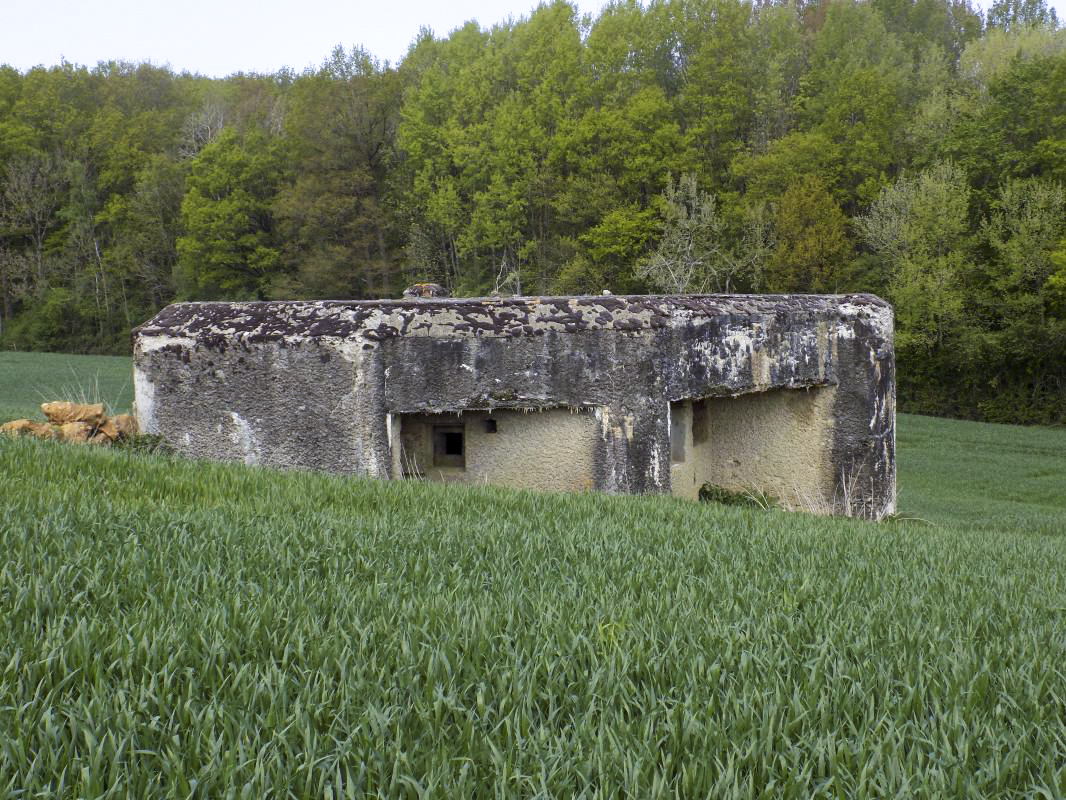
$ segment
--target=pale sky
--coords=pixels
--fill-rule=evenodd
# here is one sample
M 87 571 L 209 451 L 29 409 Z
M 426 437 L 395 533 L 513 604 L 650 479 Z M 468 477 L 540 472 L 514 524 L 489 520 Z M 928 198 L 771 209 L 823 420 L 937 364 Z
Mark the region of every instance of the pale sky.
M 25 70 L 38 64 L 55 65 L 62 60 L 90 66 L 109 60 L 143 61 L 218 77 L 239 71 L 271 73 L 286 65 L 298 71 L 322 63 L 336 45 L 361 45 L 380 59 L 398 63 L 423 25 L 430 27 L 439 38 L 475 18 L 484 28 L 513 17 L 528 16 L 537 0 L 454 0 L 445 3 L 426 0 L 253 0 L 0 0 L 0 62 Z M 580 13 L 598 13 L 607 0 L 577 0 Z
M 0 0 L 0 62 L 24 70 L 39 64 L 54 65 L 63 60 L 89 66 L 107 60 L 143 61 L 218 77 L 239 71 L 272 73 L 287 65 L 298 71 L 322 64 L 335 45 L 362 45 L 380 59 L 398 63 L 422 26 L 429 26 L 439 38 L 474 18 L 485 28 L 512 17 L 527 16 L 537 0 L 454 0 L 445 3 L 428 0 L 287 0 L 35 0 Z M 598 13 L 607 0 L 576 0 L 581 13 Z M 1066 0 L 1051 0 L 1061 21 L 1066 20 Z M 992 0 L 981 0 L 980 5 L 987 7 Z

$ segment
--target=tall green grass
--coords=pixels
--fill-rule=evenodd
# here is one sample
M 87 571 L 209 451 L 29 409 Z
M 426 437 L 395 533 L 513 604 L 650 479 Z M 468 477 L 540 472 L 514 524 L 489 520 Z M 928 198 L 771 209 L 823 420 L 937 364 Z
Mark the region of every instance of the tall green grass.
M 1049 472 L 1066 468 L 1064 433 L 903 418 L 900 439 L 901 488 L 906 520 L 875 524 L 689 503 L 668 498 L 541 494 L 288 473 L 22 440 L 0 442 L 0 797 L 102 797 L 1066 797 L 1066 510 Z M 997 448 L 1007 466 L 996 483 Z

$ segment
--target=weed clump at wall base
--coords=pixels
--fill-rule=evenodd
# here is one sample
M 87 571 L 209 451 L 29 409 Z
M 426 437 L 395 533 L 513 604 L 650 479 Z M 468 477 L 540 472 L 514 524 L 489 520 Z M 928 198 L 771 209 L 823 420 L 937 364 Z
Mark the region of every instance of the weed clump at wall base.
M 117 441 L 111 445 L 113 449 L 134 453 L 165 456 L 174 456 L 177 452 L 163 437 L 157 434 L 138 434 Z
M 1062 433 L 1041 432 L 1048 451 L 1009 449 L 1025 432 L 906 418 L 900 435 L 903 498 L 934 525 L 876 524 L 653 497 L 544 494 L 282 472 L 24 440 L 0 440 L 0 795 L 64 797 L 223 797 L 235 787 L 250 797 L 815 797 L 1004 798 L 1066 795 L 1066 683 L 1062 609 L 1066 607 L 1066 501 L 1058 490 L 1066 457 Z M 999 457 L 1012 468 L 1011 499 L 996 501 L 978 464 Z
M 758 489 L 743 490 L 739 491 L 712 484 L 707 483 L 700 487 L 699 500 L 706 503 L 714 503 L 722 505 L 765 510 L 780 507 L 779 501 L 771 495 Z

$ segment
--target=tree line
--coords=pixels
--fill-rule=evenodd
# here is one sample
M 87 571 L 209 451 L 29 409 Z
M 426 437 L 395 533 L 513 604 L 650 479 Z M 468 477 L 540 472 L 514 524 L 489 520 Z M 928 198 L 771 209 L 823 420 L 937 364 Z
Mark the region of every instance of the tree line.
M 647 292 L 875 292 L 896 305 L 900 404 L 910 411 L 1014 422 L 1066 422 L 1066 33 L 1043 0 L 999 0 L 984 17 L 965 0 L 791 0 L 787 4 L 733 0 L 618 0 L 593 17 L 555 0 L 519 20 L 484 29 L 472 22 L 441 39 L 424 30 L 398 64 L 382 63 L 365 50 L 337 48 L 318 69 L 207 78 L 145 63 L 63 64 L 21 71 L 0 66 L 0 347 L 128 353 L 130 329 L 175 299 L 392 298 L 413 280 L 437 280 L 456 294 Z

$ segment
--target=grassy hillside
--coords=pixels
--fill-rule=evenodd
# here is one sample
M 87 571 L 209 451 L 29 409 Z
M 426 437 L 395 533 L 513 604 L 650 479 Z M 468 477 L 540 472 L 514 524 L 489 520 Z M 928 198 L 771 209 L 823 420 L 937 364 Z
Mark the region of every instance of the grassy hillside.
M 1066 429 L 987 424 L 901 414 L 897 421 L 898 501 L 902 514 L 973 533 L 1001 534 L 1005 533 L 1058 535 L 1066 534 Z
M 0 441 L 0 716 L 0 792 L 15 796 L 365 796 L 1059 797 L 1066 794 L 1066 536 L 1066 432 L 904 417 L 899 438 L 903 512 L 924 520 L 875 524 L 694 504 L 667 498 L 550 495 L 411 483 L 383 483 L 186 461 L 28 441 Z
M 22 417 L 40 418 L 40 403 L 55 400 L 74 400 L 90 402 L 104 402 L 114 411 L 128 410 L 132 404 L 132 386 L 131 361 L 128 357 L 71 355 L 51 353 L 25 353 L 0 350 L 0 422 Z

